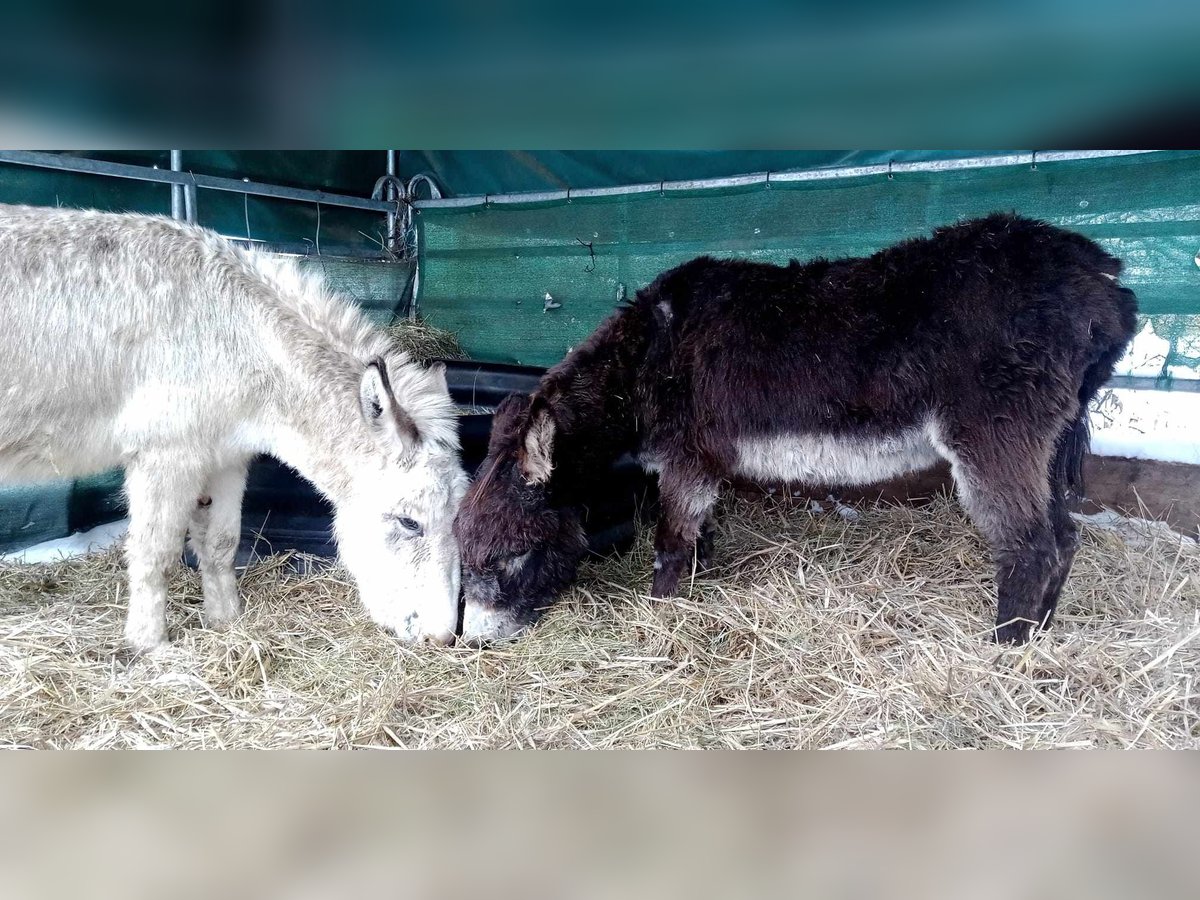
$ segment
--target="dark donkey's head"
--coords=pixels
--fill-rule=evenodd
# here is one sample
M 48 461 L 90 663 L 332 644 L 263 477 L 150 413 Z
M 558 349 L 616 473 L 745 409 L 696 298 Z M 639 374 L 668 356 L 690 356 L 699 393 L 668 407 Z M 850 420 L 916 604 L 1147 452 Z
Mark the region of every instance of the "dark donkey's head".
M 587 540 L 577 510 L 571 506 L 555 506 L 551 486 L 555 440 L 558 427 L 552 407 L 540 393 L 531 399 L 517 395 L 506 397 L 495 413 L 488 454 L 456 517 L 455 532 L 462 550 L 464 599 L 463 638 L 471 642 L 509 637 L 534 624 L 557 594 L 574 580 L 579 562 L 587 550 Z

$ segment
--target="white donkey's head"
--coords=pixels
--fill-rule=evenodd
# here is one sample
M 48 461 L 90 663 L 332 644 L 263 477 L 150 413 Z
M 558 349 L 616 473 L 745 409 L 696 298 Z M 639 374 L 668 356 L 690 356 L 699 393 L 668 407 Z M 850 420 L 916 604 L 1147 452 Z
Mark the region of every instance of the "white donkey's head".
M 361 381 L 358 401 L 369 440 L 355 443 L 353 458 L 341 460 L 350 482 L 337 507 L 334 526 L 341 558 L 357 582 L 364 605 L 373 619 L 405 640 L 453 641 L 457 624 L 460 577 L 459 551 L 451 530 L 455 513 L 468 485 L 460 463 L 455 410 L 447 390 L 444 365 L 422 368 L 401 356 L 388 362 L 380 356 L 368 365 Z

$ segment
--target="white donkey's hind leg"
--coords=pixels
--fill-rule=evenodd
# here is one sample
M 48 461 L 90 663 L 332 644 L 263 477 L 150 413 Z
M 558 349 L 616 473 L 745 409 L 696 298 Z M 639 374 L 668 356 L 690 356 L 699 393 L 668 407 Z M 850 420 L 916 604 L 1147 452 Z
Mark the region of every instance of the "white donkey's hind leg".
M 228 624 L 240 614 L 241 606 L 237 590 L 234 561 L 241 533 L 241 510 L 247 475 L 247 462 L 242 462 L 218 471 L 211 476 L 198 503 L 193 510 L 189 532 L 189 543 L 197 559 L 202 577 L 205 617 L 210 627 Z
M 167 642 L 165 610 L 168 572 L 179 560 L 189 519 L 204 481 L 204 473 L 178 466 L 178 458 L 171 454 L 145 454 L 127 468 L 125 482 L 130 508 L 130 526 L 126 549 L 128 563 L 130 595 L 125 634 L 127 643 L 135 650 L 148 651 Z

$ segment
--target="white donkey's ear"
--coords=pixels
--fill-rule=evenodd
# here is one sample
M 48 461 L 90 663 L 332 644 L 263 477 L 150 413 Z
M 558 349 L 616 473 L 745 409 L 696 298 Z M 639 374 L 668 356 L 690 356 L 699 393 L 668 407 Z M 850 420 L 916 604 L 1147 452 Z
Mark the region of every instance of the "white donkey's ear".
M 529 419 L 518 454 L 518 463 L 521 473 L 527 482 L 534 484 L 543 484 L 549 479 L 553 469 L 553 448 L 557 425 L 550 407 L 541 396 L 536 396 L 532 404 Z
M 449 393 L 449 391 L 446 374 L 447 369 L 445 363 L 441 362 L 436 362 L 429 367 L 428 371 L 435 387 L 442 393 Z
M 379 440 L 405 450 L 409 449 L 419 441 L 419 433 L 413 420 L 397 402 L 392 391 L 385 361 L 381 358 L 376 358 L 366 368 L 360 386 L 360 409 L 365 422 Z

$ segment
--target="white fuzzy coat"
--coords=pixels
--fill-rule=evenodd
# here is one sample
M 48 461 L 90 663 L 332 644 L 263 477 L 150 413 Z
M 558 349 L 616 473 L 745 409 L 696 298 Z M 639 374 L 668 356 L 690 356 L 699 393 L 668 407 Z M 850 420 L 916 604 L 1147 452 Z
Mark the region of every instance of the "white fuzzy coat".
M 374 619 L 408 639 L 451 640 L 456 622 L 460 562 L 449 527 L 466 482 L 459 463 L 455 415 L 442 370 L 416 366 L 352 305 L 290 262 L 239 248 L 212 232 L 161 217 L 0 205 L 0 481 L 83 476 L 119 465 L 125 468 L 131 515 L 128 551 L 131 602 L 126 637 L 139 650 L 165 642 L 165 570 L 176 561 L 186 532 L 201 563 L 207 620 L 224 623 L 239 613 L 232 563 L 239 536 L 241 502 L 249 459 L 259 452 L 274 454 L 313 482 L 335 504 L 339 552 L 358 582 L 363 601 Z

